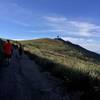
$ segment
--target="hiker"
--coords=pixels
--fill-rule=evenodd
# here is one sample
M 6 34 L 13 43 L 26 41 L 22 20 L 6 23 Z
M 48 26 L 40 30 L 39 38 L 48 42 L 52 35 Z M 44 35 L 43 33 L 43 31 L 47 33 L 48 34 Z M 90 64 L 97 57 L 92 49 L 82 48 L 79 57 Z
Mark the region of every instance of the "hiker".
M 16 58 L 17 60 L 19 56 L 18 49 L 18 45 L 14 45 L 14 54 Z
M 7 64 L 9 64 L 11 59 L 13 50 L 12 45 L 8 39 L 4 44 L 3 49 L 4 47 L 4 55 L 7 62 Z
M 19 49 L 18 50 L 20 59 L 22 57 L 23 53 L 23 48 L 21 44 L 19 44 Z
M 2 66 L 4 57 L 3 48 L 3 42 L 0 38 L 0 68 Z

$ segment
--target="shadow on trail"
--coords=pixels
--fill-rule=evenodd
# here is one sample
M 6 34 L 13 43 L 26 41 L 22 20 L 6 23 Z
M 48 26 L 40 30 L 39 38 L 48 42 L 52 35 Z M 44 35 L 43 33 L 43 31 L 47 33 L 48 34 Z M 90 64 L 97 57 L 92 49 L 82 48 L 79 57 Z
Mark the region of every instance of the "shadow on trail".
M 0 67 L 0 79 L 3 78 L 4 75 L 3 75 L 9 68 L 10 64 L 7 64 L 4 60 L 2 64 Z
M 80 100 L 100 100 L 100 80 L 96 79 L 97 78 L 93 78 L 88 74 L 90 73 L 83 73 L 77 70 L 73 69 L 70 67 L 66 66 L 56 63 L 55 63 L 52 61 L 38 56 L 27 51 L 24 52 L 29 56 L 30 59 L 35 61 L 39 66 L 40 64 L 40 70 L 42 71 L 46 71 L 51 72 L 49 73 L 55 77 L 60 79 L 62 83 L 61 86 L 63 87 L 63 91 L 65 95 L 67 93 L 71 94 L 73 92 L 80 91 L 81 95 Z

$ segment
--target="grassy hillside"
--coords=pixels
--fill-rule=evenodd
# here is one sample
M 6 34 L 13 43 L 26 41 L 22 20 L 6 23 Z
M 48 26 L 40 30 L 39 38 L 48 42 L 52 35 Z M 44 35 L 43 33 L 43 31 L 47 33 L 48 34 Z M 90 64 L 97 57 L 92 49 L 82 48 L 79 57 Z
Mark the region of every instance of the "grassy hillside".
M 17 42 L 19 41 L 12 41 L 13 45 L 14 43 L 15 45 L 20 43 L 23 44 L 25 50 L 29 57 L 33 60 L 38 64 L 40 65 L 40 69 L 43 71 L 48 71 L 54 76 L 61 79 L 62 83 L 63 83 L 62 86 L 64 86 L 66 92 L 66 90 L 72 91 L 73 89 L 77 90 L 81 90 L 84 91 L 84 94 L 82 98 L 85 97 L 87 97 L 84 99 L 81 100 L 100 100 L 100 55 L 93 52 L 89 51 L 78 45 L 76 45 L 68 41 L 65 41 L 61 39 L 53 39 L 45 38 L 43 39 L 39 39 L 33 40 L 23 41 Z M 93 97 L 90 99 L 91 95 Z M 67 88 L 67 89 L 65 88 L 66 86 Z
M 73 89 L 76 90 L 84 91 L 84 93 L 82 95 L 82 100 L 100 100 L 100 55 L 93 52 L 89 51 L 78 45 L 76 45 L 68 41 L 65 41 L 61 39 L 50 39 L 46 38 L 44 39 L 40 39 L 25 41 L 19 41 L 24 45 L 24 49 L 28 52 L 26 52 L 29 56 L 32 59 L 38 64 L 40 65 L 40 69 L 42 69 L 42 71 L 48 71 L 54 76 L 61 79 L 65 90 L 73 91 Z
M 47 39 L 40 39 L 25 41 L 21 41 L 21 42 L 24 46 L 25 49 L 29 51 L 33 54 L 36 54 L 38 56 L 51 60 L 56 63 L 62 64 L 66 66 L 70 66 L 71 68 L 76 69 L 81 71 L 90 73 L 93 76 L 99 76 L 100 72 L 100 55 L 89 51 L 77 45 L 70 43 L 72 42 L 67 41 L 51 39 L 45 38 Z

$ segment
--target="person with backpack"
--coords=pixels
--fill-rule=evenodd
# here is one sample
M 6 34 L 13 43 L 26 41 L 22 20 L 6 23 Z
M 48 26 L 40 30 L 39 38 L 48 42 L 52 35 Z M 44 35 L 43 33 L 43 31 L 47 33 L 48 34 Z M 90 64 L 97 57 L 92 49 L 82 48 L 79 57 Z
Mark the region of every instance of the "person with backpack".
M 23 53 L 23 48 L 21 44 L 19 44 L 19 49 L 18 50 L 20 59 L 22 57 Z
M 4 44 L 3 49 L 4 47 L 4 51 L 5 59 L 6 59 L 8 64 L 9 64 L 11 59 L 12 55 L 13 48 L 12 45 L 8 39 Z

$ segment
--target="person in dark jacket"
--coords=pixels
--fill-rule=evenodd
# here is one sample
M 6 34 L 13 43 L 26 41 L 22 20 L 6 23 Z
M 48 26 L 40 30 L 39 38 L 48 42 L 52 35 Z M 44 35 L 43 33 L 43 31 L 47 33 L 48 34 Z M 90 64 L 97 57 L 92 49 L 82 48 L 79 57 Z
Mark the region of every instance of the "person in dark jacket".
M 19 51 L 19 57 L 22 57 L 23 53 L 23 48 L 21 44 L 19 44 L 19 48 L 18 53 Z
M 3 42 L 0 38 L 0 68 L 2 66 L 4 58 L 3 46 Z

